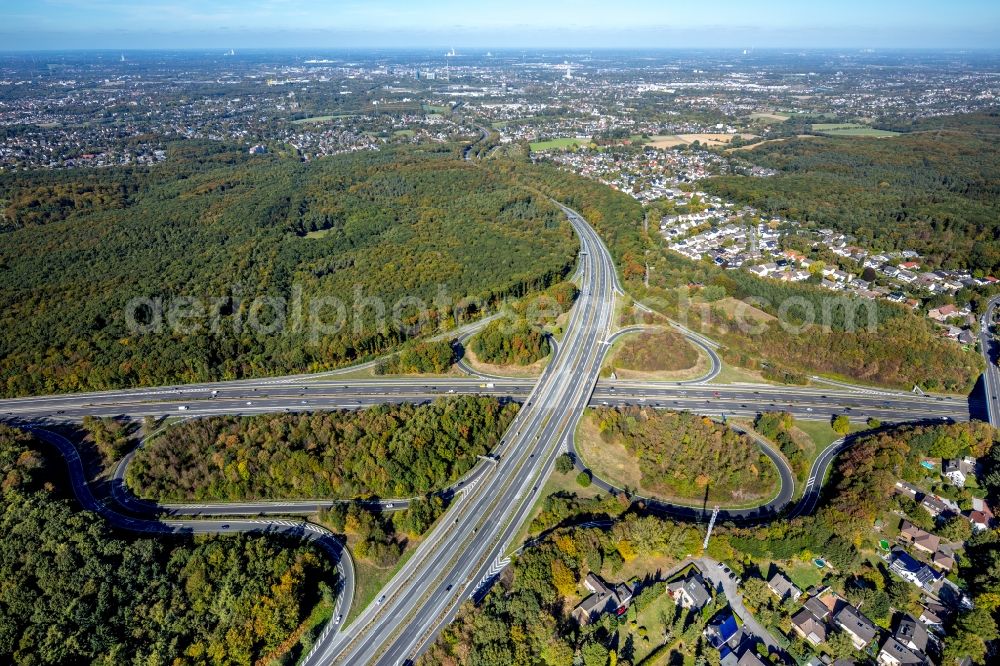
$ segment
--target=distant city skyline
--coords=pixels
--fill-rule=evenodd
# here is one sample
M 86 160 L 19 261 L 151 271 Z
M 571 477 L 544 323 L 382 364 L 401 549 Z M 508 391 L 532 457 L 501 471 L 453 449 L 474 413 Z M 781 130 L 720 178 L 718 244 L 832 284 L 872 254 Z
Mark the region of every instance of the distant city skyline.
M 358 48 L 411 47 L 618 48 L 622 47 L 705 48 L 1000 48 L 1000 3 L 990 0 L 944 3 L 928 0 L 869 2 L 844 0 L 824 6 L 806 5 L 792 0 L 675 2 L 650 0 L 529 2 L 525 0 L 472 3 L 456 0 L 421 2 L 398 0 L 343 0 L 329 3 L 279 0 L 6 0 L 0 9 L 0 50 L 103 48 Z

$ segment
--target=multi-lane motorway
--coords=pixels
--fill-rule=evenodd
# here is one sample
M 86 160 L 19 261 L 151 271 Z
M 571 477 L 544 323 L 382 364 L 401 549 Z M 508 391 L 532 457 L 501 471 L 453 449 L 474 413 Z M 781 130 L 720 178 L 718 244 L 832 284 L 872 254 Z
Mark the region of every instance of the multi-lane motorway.
M 536 386 L 531 380 L 450 377 L 433 379 L 268 380 L 227 384 L 215 384 L 0 400 L 0 418 L 33 420 L 48 419 L 59 421 L 78 420 L 86 415 L 140 418 L 146 416 L 205 416 L 348 408 L 395 401 L 421 402 L 448 395 L 477 394 L 524 400 Z M 966 421 L 983 406 L 979 395 L 972 399 L 838 388 L 795 387 L 763 385 L 601 380 L 597 383 L 589 403 L 593 405 L 644 404 L 648 406 L 696 411 L 712 415 L 751 415 L 765 410 L 784 409 L 800 417 L 819 419 L 842 413 L 858 420 L 871 416 L 887 421 L 940 417 Z
M 980 348 L 986 362 L 986 367 L 983 377 L 983 388 L 986 404 L 986 414 L 990 423 L 994 425 L 1000 425 L 1000 370 L 996 364 L 1000 357 L 1000 345 L 993 337 L 995 314 L 997 308 L 1000 303 L 1000 295 L 990 300 L 980 322 L 980 331 L 979 336 Z
M 572 430 L 587 405 L 632 405 L 693 411 L 714 417 L 751 416 L 766 410 L 785 410 L 800 418 L 826 419 L 841 413 L 859 421 L 872 416 L 884 422 L 936 419 L 967 420 L 984 405 L 960 399 L 845 387 L 797 388 L 784 386 L 707 384 L 718 375 L 722 365 L 711 345 L 695 334 L 685 333 L 708 354 L 712 367 L 704 377 L 678 382 L 597 381 L 605 351 L 620 332 L 613 331 L 614 295 L 621 292 L 610 255 L 594 231 L 574 211 L 565 210 L 581 241 L 579 272 L 581 293 L 548 366 L 537 381 L 489 377 L 406 379 L 352 379 L 342 372 L 178 386 L 0 400 L 0 419 L 27 425 L 66 456 L 76 493 L 82 504 L 122 528 L 151 532 L 273 531 L 315 540 L 339 561 L 344 588 L 339 604 L 350 603 L 353 578 L 349 557 L 332 534 L 307 523 L 280 518 L 221 521 L 204 516 L 313 513 L 330 500 L 194 505 L 156 505 L 133 498 L 121 484 L 128 458 L 118 466 L 112 485 L 121 512 L 93 498 L 75 448 L 58 434 L 42 429 L 46 424 L 78 420 L 86 415 L 138 417 L 173 415 L 187 417 L 350 408 L 395 401 L 424 402 L 443 395 L 476 393 L 520 401 L 524 405 L 492 459 L 482 461 L 472 472 L 446 491 L 451 497 L 450 508 L 372 605 L 362 611 L 346 632 L 331 622 L 305 661 L 309 664 L 342 663 L 398 663 L 417 656 L 483 580 L 504 564 L 502 557 L 529 513 L 559 450 L 572 450 Z M 784 460 L 765 444 L 765 451 L 777 465 L 782 481 L 779 493 L 762 507 L 730 516 L 760 519 L 780 510 L 790 502 L 793 482 Z M 795 513 L 805 513 L 816 507 L 824 473 L 837 453 L 849 443 L 841 440 L 818 457 Z M 985 376 L 988 414 L 1000 416 L 1000 375 L 992 364 Z M 701 513 L 701 508 L 664 505 L 652 507 L 682 517 Z M 406 507 L 406 497 L 376 503 L 383 511 Z M 995 353 L 985 325 L 981 342 L 987 355 Z M 991 321 L 996 299 L 987 314 Z
M 556 354 L 529 395 L 500 448 L 498 462 L 459 495 L 443 521 L 430 532 L 397 576 L 386 586 L 384 599 L 364 611 L 348 633 L 341 634 L 309 663 L 397 663 L 415 655 L 450 618 L 504 552 L 531 509 L 561 442 L 568 436 L 589 399 L 599 371 L 612 319 L 616 279 L 609 254 L 591 228 L 579 217 L 568 210 L 570 219 L 581 238 L 583 271 L 581 293 Z

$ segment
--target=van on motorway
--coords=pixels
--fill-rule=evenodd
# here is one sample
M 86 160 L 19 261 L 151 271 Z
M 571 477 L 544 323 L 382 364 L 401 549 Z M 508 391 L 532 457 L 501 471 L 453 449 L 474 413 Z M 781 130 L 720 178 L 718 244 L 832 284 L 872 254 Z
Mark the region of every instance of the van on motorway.
M 186 405 L 181 405 L 177 407 L 178 411 L 184 411 L 188 410 L 188 406 Z

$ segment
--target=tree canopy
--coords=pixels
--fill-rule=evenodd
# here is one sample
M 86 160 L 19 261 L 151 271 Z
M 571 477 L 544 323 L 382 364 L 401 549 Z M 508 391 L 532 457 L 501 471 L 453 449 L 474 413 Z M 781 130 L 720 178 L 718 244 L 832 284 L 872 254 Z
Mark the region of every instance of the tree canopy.
M 355 411 L 346 410 L 244 417 L 226 416 L 186 421 L 167 428 L 138 451 L 127 471 L 127 483 L 138 495 L 164 501 L 207 499 L 218 500 L 301 498 L 408 497 L 440 489 L 472 468 L 480 457 L 496 447 L 518 409 L 517 405 L 482 396 L 454 396 L 417 406 L 410 404 L 386 404 Z
M 332 610 L 333 569 L 323 553 L 298 543 L 288 544 L 260 535 L 182 538 L 138 538 L 117 534 L 98 517 L 61 498 L 56 477 L 49 469 L 37 443 L 28 435 L 0 425 L 0 477 L 3 481 L 0 509 L 0 579 L 7 583 L 0 588 L 0 661 L 24 665 L 82 663 L 105 664 L 252 663 L 271 658 L 294 658 L 304 650 L 298 639 L 316 628 L 308 620 L 318 603 Z

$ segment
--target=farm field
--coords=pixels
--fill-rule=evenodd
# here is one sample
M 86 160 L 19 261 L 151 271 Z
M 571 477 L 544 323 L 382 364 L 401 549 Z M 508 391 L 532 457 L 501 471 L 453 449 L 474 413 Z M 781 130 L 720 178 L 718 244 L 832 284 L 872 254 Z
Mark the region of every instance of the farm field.
M 757 138 L 757 135 L 744 133 L 740 134 L 710 133 L 696 133 L 692 134 L 664 135 L 652 136 L 648 144 L 657 148 L 669 148 L 682 145 L 687 145 L 692 143 L 698 141 L 702 144 L 710 146 L 720 146 L 729 144 L 735 136 L 739 136 L 745 139 L 750 139 Z

